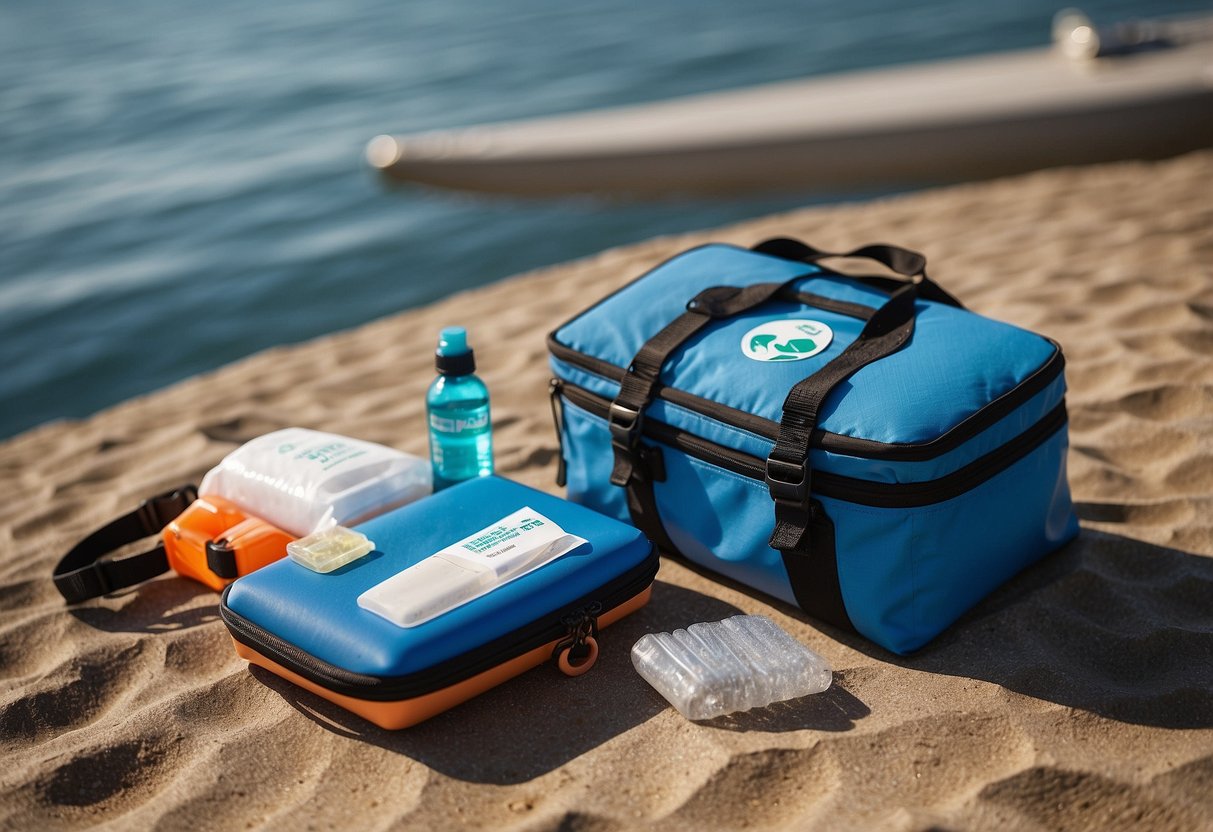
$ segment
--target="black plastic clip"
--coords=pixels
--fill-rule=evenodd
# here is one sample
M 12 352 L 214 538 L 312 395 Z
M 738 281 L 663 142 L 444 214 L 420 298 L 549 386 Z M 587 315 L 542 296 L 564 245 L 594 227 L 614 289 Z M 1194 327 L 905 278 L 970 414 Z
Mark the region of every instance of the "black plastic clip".
M 802 459 L 796 462 L 788 462 L 771 456 L 766 460 L 765 480 L 772 499 L 779 505 L 804 509 L 808 509 L 810 489 L 810 475 L 807 461 Z

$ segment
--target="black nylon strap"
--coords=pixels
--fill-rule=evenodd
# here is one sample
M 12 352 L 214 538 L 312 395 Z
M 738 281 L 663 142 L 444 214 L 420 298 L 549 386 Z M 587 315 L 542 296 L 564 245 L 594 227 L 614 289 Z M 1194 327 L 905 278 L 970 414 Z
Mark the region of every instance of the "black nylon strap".
M 807 612 L 841 626 L 851 627 L 842 601 L 833 546 L 833 526 L 819 502 L 811 498 L 811 471 L 808 458 L 812 434 L 816 426 L 821 405 L 835 387 L 859 369 L 902 348 L 913 335 L 917 286 L 909 283 L 901 288 L 870 318 L 859 338 L 828 364 L 793 387 L 785 400 L 778 438 L 767 461 L 766 482 L 775 506 L 775 525 L 768 545 L 781 552 L 798 604 Z
M 789 238 L 771 238 L 752 247 L 753 251 L 785 259 L 810 263 L 833 258 L 853 258 L 870 259 L 883 265 L 895 273 L 911 279 L 918 287 L 918 296 L 923 299 L 943 303 L 959 308 L 964 308 L 960 301 L 933 281 L 926 273 L 927 260 L 921 253 L 888 244 L 871 244 L 846 252 L 833 252 L 821 250 L 797 240 Z
M 641 433 L 644 410 L 653 399 L 663 365 L 670 355 L 711 321 L 737 315 L 767 302 L 802 276 L 785 282 L 755 284 L 744 287 L 722 286 L 712 287 L 701 292 L 687 304 L 686 311 L 648 340 L 635 355 L 621 382 L 620 390 L 608 410 L 608 423 L 611 433 L 615 461 L 610 481 L 615 485 L 626 486 L 632 477 L 636 462 L 636 449 Z
M 686 311 L 646 342 L 636 354 L 621 382 L 620 391 L 608 410 L 608 424 L 615 459 L 610 482 L 624 488 L 631 521 L 662 551 L 678 553 L 665 529 L 656 503 L 653 482 L 664 479 L 664 472 L 656 474 L 651 463 L 657 448 L 648 448 L 640 442 L 644 412 L 655 393 L 663 365 L 670 355 L 711 321 L 744 313 L 790 290 L 792 285 L 808 275 L 801 275 L 781 283 L 766 283 L 740 287 L 722 286 L 712 287 L 701 292 L 687 304 Z
M 653 485 L 654 481 L 661 481 L 665 479 L 663 465 L 658 473 L 654 473 L 653 461 L 644 457 L 661 453 L 657 447 L 650 448 L 642 444 L 639 449 L 642 456 L 642 464 L 635 466 L 630 480 L 625 492 L 628 510 L 634 526 L 642 531 L 660 551 L 672 554 L 678 553 L 678 549 L 669 536 L 661 520 Z
M 798 604 L 802 609 L 820 619 L 844 629 L 854 630 L 842 598 L 837 562 L 834 524 L 820 505 L 815 504 L 808 534 L 808 552 L 794 556 L 784 553 L 783 561 Z
M 57 564 L 52 575 L 54 583 L 68 604 L 73 604 L 148 580 L 168 570 L 167 556 L 161 544 L 148 551 L 116 560 L 101 560 L 105 555 L 120 547 L 158 533 L 196 499 L 197 491 L 194 485 L 185 485 L 144 501 L 137 509 L 114 520 L 90 534 L 74 546 Z

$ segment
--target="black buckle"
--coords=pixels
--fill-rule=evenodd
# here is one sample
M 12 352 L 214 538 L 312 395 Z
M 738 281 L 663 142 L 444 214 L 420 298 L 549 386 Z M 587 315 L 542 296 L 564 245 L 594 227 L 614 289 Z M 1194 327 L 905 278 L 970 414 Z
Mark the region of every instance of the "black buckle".
M 206 543 L 205 550 L 208 568 L 218 577 L 226 579 L 233 579 L 239 576 L 238 565 L 236 560 L 235 551 L 228 540 L 222 538 L 217 540 L 211 540 Z
M 147 499 L 137 509 L 137 515 L 147 535 L 159 532 L 194 502 L 198 496 L 197 488 L 191 484 L 187 484 Z
M 794 462 L 789 462 L 770 456 L 766 460 L 765 480 L 772 498 L 777 504 L 807 510 L 809 506 L 810 481 L 809 468 L 805 459 Z
M 686 310 L 705 315 L 712 318 L 728 317 L 733 314 L 732 308 L 728 303 L 742 293 L 744 287 L 726 286 L 715 286 L 702 291 L 686 304 Z

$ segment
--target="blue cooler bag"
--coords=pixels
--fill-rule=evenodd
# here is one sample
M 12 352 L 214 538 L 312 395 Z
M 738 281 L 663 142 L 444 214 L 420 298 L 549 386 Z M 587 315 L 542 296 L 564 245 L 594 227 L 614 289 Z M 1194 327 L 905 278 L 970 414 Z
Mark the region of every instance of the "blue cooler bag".
M 224 592 L 219 612 L 241 657 L 384 728 L 396 729 L 414 725 L 549 660 L 571 677 L 589 671 L 598 656 L 599 630 L 646 604 L 659 561 L 652 544 L 633 527 L 564 500 L 495 476 L 467 481 L 357 526 L 376 546 L 372 552 L 332 572 L 320 575 L 287 557 L 235 581 Z M 360 596 L 443 549 L 484 544 L 479 551 L 504 555 L 523 544 L 519 529 L 553 523 L 560 533 L 576 536 L 566 553 L 473 599 L 414 626 L 402 626 L 360 605 Z M 531 518 L 512 525 L 507 520 L 516 515 Z
M 571 499 L 617 518 L 628 518 L 662 549 L 781 599 L 828 623 L 852 630 L 899 654 L 920 648 L 1001 583 L 1074 537 L 1078 530 L 1066 478 L 1067 425 L 1061 348 L 1048 338 L 974 314 L 927 277 L 921 254 L 879 244 L 838 256 L 791 240 L 776 238 L 749 250 L 714 243 L 679 254 L 570 320 L 550 335 L 553 405 L 562 446 L 561 478 Z M 818 264 L 831 256 L 876 260 L 903 278 L 843 276 Z

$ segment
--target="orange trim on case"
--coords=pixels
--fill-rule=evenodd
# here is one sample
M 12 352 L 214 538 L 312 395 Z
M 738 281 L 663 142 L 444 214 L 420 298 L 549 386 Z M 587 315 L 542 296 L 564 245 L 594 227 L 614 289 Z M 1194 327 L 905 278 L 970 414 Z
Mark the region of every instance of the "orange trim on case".
M 423 695 L 398 701 L 370 701 L 333 692 L 285 668 L 253 649 L 233 639 L 238 655 L 251 663 L 259 666 L 388 730 L 395 730 L 412 726 L 453 707 L 551 659 L 554 650 L 561 639 L 557 639 L 451 686 Z M 649 601 L 652 589 L 651 585 L 629 600 L 598 616 L 599 629 L 604 628 L 641 608 Z

